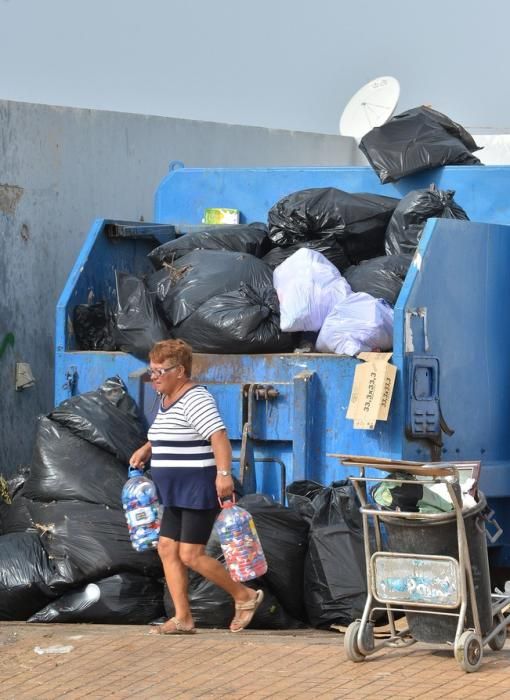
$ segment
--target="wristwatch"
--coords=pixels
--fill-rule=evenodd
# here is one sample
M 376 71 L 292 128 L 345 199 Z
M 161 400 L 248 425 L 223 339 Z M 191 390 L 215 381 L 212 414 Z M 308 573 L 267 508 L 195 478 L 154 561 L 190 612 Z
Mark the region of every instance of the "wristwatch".
M 217 473 L 218 476 L 231 476 L 231 472 L 226 470 L 218 470 Z

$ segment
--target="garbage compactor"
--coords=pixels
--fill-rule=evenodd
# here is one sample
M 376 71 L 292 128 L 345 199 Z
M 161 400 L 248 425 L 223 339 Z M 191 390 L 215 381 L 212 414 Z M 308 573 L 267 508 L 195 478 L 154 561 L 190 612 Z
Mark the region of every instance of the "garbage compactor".
M 358 429 L 346 416 L 358 359 L 325 353 L 292 353 L 233 355 L 196 354 L 194 365 L 195 380 L 206 385 L 216 398 L 234 448 L 234 473 L 242 479 L 246 491 L 263 491 L 283 500 L 286 483 L 306 478 L 326 484 L 352 474 L 330 454 L 368 454 L 387 458 L 426 461 L 481 460 L 483 464 L 480 485 L 504 532 L 490 551 L 496 565 L 510 564 L 510 435 L 507 397 L 510 389 L 510 364 L 507 359 L 510 330 L 510 277 L 508 270 L 510 255 L 510 167 L 494 166 L 444 167 L 404 179 L 395 184 L 381 185 L 372 169 L 361 167 L 329 168 L 193 169 L 173 166 L 156 191 L 154 223 L 94 221 L 58 302 L 56 314 L 55 401 L 96 388 L 108 377 L 119 374 L 149 420 L 155 407 L 153 391 L 142 379 L 144 362 L 124 352 L 78 351 L 72 325 L 73 309 L 78 304 L 115 300 L 115 270 L 140 275 L 154 270 L 146 255 L 157 246 L 200 225 L 205 209 L 218 206 L 240 210 L 241 222 L 267 221 L 268 210 L 283 196 L 308 187 L 334 187 L 353 193 L 363 192 L 401 197 L 411 190 L 435 184 L 438 188 L 455 190 L 455 200 L 467 213 L 471 221 L 429 219 L 394 308 L 394 342 L 391 363 L 398 369 L 388 419 L 376 421 L 374 429 Z

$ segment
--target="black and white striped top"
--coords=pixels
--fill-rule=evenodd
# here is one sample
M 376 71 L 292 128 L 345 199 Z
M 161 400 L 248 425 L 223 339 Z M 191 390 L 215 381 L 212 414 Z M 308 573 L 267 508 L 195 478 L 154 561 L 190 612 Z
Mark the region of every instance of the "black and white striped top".
M 215 460 L 210 441 L 211 436 L 216 432 L 225 428 L 213 397 L 204 386 L 193 386 L 165 410 L 161 403 L 155 419 L 147 434 L 152 447 L 151 474 L 159 494 L 160 502 L 164 505 L 199 509 L 214 508 L 217 504 L 217 495 L 215 486 L 216 472 Z

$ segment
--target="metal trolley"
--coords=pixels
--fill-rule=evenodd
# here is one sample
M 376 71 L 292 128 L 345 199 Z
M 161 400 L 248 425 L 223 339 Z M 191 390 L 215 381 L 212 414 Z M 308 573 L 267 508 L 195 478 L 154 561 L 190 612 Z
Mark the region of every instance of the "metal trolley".
M 454 657 L 465 672 L 474 672 L 480 667 L 484 644 L 496 651 L 504 648 L 509 620 L 510 595 L 505 594 L 491 594 L 484 522 L 478 515 L 474 524 L 484 546 L 468 541 L 459 484 L 459 473 L 453 465 L 406 466 L 402 463 L 382 463 L 382 459 L 360 464 L 359 460 L 342 463 L 359 466 L 360 475 L 351 479 L 361 504 L 367 577 L 367 600 L 362 617 L 351 623 L 347 629 L 344 641 L 346 655 L 352 662 L 361 662 L 384 647 L 406 647 L 418 641 L 432 641 L 423 629 L 442 635 L 446 616 L 450 632 L 432 642 L 453 645 Z M 444 522 L 446 515 L 384 510 L 369 502 L 367 482 L 411 483 L 416 485 L 416 480 L 397 478 L 395 473 L 403 471 L 417 477 L 420 481 L 445 484 L 454 507 L 449 517 L 455 556 L 420 552 L 419 541 L 415 551 L 394 551 L 388 534 L 395 523 L 409 531 L 417 525 L 423 541 L 428 526 Z M 383 640 L 375 640 L 374 623 L 382 611 L 388 615 L 389 637 Z M 486 581 L 475 582 L 472 569 L 473 545 L 481 558 L 481 568 L 487 570 Z M 383 470 L 391 476 L 375 478 L 366 477 L 366 467 Z M 406 613 L 406 629 L 397 630 L 395 613 Z

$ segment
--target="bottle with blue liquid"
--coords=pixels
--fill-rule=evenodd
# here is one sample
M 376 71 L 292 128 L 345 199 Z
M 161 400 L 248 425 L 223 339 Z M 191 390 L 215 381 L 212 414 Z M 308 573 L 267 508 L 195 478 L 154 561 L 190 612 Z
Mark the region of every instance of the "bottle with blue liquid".
M 129 532 L 130 539 L 133 547 L 136 551 L 143 551 L 156 548 L 158 543 L 160 527 L 159 504 L 155 485 L 151 480 L 144 476 L 142 470 L 129 467 L 128 472 L 128 479 L 122 491 L 121 498 Z

